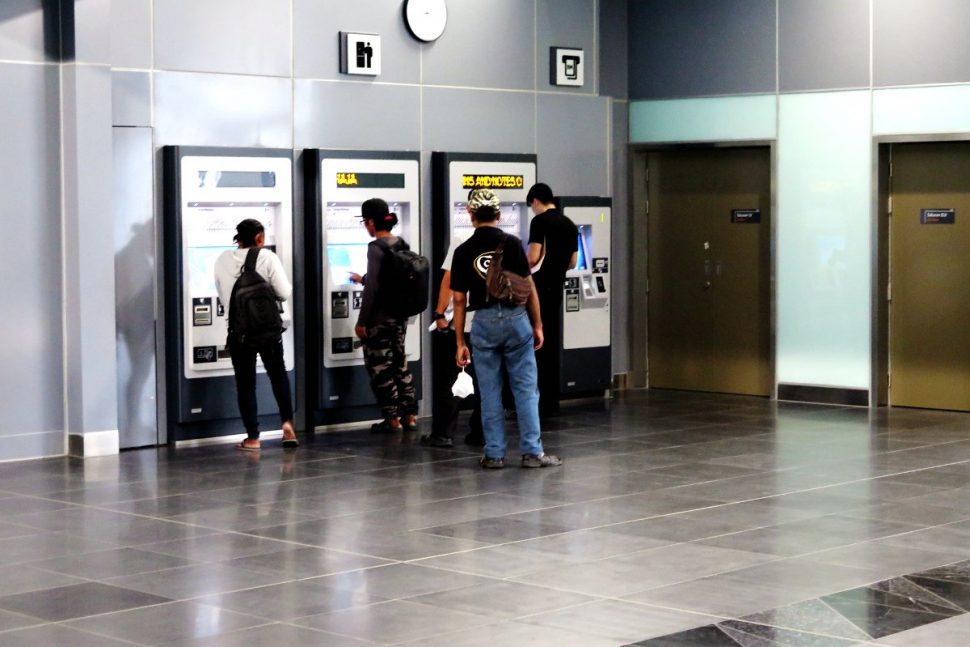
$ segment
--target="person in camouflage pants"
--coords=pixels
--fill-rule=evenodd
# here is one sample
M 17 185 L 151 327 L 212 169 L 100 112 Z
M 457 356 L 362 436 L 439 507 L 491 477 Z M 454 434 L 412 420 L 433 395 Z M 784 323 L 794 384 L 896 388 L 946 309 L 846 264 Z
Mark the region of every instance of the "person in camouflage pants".
M 387 293 L 393 290 L 393 282 L 389 286 L 382 270 L 390 249 L 401 240 L 391 231 L 398 222 L 396 214 L 390 212 L 387 203 L 379 198 L 372 198 L 361 204 L 361 220 L 367 231 L 375 240 L 368 244 L 367 257 L 367 273 L 362 276 L 352 272 L 349 279 L 364 286 L 355 333 L 361 341 L 365 364 L 371 381 L 371 385 L 384 419 L 371 427 L 373 432 L 417 431 L 417 416 L 418 410 L 415 391 L 405 355 L 405 337 L 408 319 L 399 315 L 388 303 Z M 388 270 L 393 271 L 393 265 L 387 265 Z M 382 277 L 386 281 L 382 290 Z
M 363 346 L 365 364 L 371 379 L 371 387 L 376 397 L 385 421 L 401 418 L 407 419 L 418 412 L 415 389 L 413 385 L 413 379 L 408 369 L 405 354 L 405 335 L 407 322 L 387 321 L 366 328 L 366 342 Z

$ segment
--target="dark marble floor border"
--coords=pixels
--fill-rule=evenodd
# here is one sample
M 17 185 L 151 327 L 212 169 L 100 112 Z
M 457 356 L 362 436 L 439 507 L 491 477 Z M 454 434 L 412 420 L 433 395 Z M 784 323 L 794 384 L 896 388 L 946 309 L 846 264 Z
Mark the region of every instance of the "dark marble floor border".
M 893 578 L 872 584 L 725 621 L 638 642 L 626 647 L 734 647 L 770 643 L 792 647 L 847 647 L 863 641 L 873 641 L 908 630 L 964 614 L 970 611 L 970 559 L 949 565 Z

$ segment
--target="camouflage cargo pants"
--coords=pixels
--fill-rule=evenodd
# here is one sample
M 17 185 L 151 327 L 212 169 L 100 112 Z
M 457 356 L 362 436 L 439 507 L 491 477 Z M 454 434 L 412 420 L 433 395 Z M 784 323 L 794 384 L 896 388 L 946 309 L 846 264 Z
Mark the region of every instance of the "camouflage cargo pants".
M 365 365 L 370 376 L 372 388 L 385 419 L 418 413 L 418 409 L 412 377 L 408 369 L 405 354 L 405 342 L 406 322 L 387 321 L 367 328 L 363 346 Z

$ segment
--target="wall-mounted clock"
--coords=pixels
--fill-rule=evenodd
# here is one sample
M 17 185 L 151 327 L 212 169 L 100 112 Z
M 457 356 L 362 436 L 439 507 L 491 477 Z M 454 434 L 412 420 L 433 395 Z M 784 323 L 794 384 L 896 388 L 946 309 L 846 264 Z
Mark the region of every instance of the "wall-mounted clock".
M 424 42 L 432 42 L 441 36 L 445 29 L 447 21 L 447 8 L 445 0 L 405 0 L 403 12 L 405 23 L 410 33 L 417 39 Z

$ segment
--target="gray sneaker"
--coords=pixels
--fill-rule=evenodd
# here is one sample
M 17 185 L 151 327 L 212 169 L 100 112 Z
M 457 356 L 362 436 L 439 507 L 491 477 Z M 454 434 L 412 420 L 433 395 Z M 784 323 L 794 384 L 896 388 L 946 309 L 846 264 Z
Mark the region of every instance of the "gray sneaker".
M 480 459 L 480 464 L 483 469 L 500 469 L 505 467 L 505 457 L 493 458 L 483 455 Z
M 545 453 L 541 455 L 527 454 L 522 456 L 521 465 L 524 468 L 538 468 L 555 466 L 559 466 L 563 464 L 563 460 L 556 456 Z

